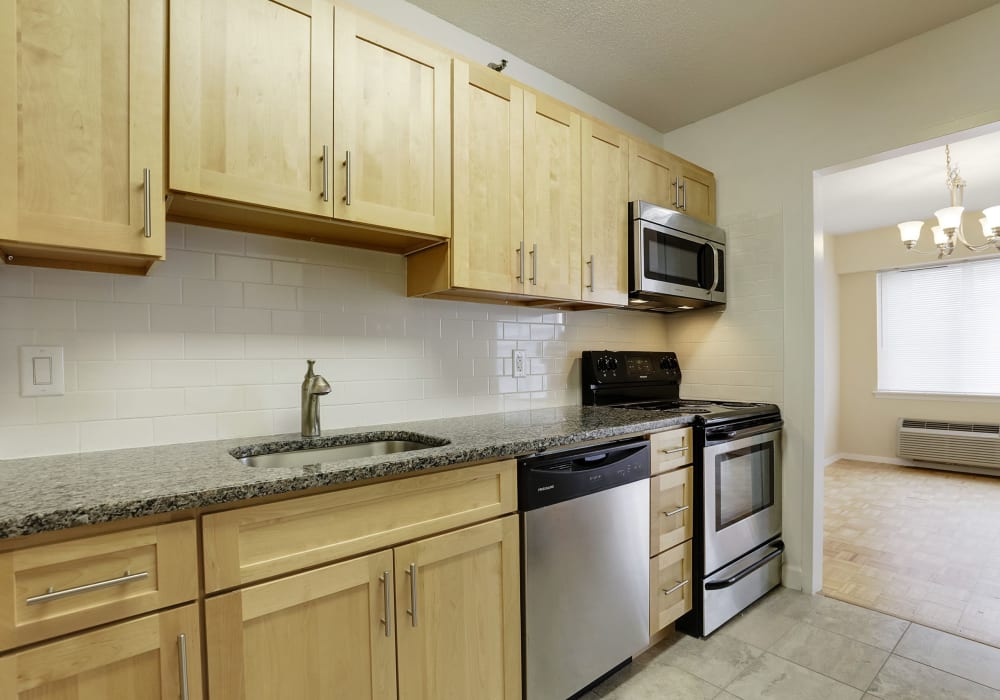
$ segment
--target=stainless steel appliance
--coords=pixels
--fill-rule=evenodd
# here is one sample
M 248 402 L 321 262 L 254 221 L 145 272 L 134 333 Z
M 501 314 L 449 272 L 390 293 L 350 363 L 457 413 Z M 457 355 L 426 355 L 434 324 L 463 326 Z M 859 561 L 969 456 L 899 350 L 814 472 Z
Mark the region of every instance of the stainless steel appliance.
M 648 441 L 634 440 L 540 455 L 518 461 L 519 509 L 522 513 L 524 692 L 526 700 L 566 700 L 628 661 L 648 643 L 649 617 L 648 601 L 649 501 L 650 450 Z
M 778 407 L 774 404 L 680 399 L 681 371 L 675 353 L 590 351 L 582 354 L 583 404 L 692 416 L 696 454 L 694 475 L 696 504 L 693 571 L 694 609 L 678 621 L 676 627 L 699 637 L 709 634 L 780 582 L 782 553 L 781 530 L 781 433 L 783 425 Z
M 630 235 L 629 258 L 629 307 L 642 310 L 672 312 L 726 303 L 726 234 L 724 230 L 675 211 L 642 201 L 629 203 Z

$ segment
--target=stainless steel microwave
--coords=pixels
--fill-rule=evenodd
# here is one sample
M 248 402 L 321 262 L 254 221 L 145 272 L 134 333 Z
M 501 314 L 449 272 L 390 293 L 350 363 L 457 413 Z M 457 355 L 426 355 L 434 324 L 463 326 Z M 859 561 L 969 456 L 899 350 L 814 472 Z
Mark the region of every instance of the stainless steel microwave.
M 630 235 L 629 258 L 629 308 L 665 312 L 672 312 L 726 303 L 726 232 L 722 229 L 669 209 L 641 201 L 629 203 Z

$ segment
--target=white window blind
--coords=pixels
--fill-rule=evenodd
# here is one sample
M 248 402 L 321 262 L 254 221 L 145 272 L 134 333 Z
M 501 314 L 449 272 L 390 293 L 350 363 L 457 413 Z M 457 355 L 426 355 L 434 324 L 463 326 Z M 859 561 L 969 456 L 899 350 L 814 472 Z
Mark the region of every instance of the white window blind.
M 940 266 L 878 273 L 879 303 L 878 388 L 882 391 L 898 391 L 932 393 L 1000 395 L 1000 259 L 957 262 Z

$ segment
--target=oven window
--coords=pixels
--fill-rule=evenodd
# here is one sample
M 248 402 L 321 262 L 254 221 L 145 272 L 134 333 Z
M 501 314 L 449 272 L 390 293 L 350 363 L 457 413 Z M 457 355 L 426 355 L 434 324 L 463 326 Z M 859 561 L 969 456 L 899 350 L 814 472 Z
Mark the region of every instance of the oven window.
M 645 278 L 691 287 L 708 288 L 714 272 L 711 268 L 711 248 L 705 244 L 645 228 L 643 232 L 643 244 L 645 248 L 645 267 L 644 274 Z
M 774 504 L 774 442 L 767 442 L 723 453 L 717 456 L 715 465 L 716 477 L 716 530 L 719 531 Z

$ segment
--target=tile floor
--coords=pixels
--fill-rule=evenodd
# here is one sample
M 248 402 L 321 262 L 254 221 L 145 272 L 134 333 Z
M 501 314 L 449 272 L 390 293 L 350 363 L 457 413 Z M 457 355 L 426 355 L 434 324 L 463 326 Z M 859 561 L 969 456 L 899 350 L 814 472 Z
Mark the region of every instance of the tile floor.
M 843 460 L 827 467 L 825 477 L 824 567 L 823 594 L 988 644 L 1000 647 L 1000 498 L 1000 478 Z
M 807 595 L 779 587 L 704 641 L 677 633 L 654 647 L 585 696 L 585 700 L 607 699 L 612 700 L 856 700 L 861 698 L 891 700 L 1000 700 L 1000 649 L 826 597 Z

